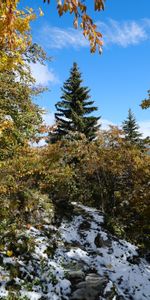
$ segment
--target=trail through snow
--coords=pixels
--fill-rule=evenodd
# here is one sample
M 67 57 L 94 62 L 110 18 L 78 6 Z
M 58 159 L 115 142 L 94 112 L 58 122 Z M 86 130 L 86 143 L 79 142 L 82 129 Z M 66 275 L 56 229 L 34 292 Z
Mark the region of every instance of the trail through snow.
M 110 299 L 115 300 L 119 299 L 146 300 L 150 299 L 150 267 L 145 259 L 139 257 L 136 247 L 128 242 L 117 238 L 111 235 L 104 227 L 104 217 L 102 213 L 94 209 L 75 203 L 74 204 L 74 213 L 71 220 L 63 219 L 60 226 L 44 225 L 40 230 L 33 227 L 23 233 L 34 240 L 34 247 L 30 254 L 16 257 L 8 257 L 3 252 L 0 257 L 1 266 L 0 269 L 0 299 L 6 299 L 10 292 L 8 287 L 12 287 L 11 291 L 20 299 L 26 296 L 26 299 L 35 300 L 43 299 L 58 300 L 68 300 L 72 299 L 76 282 L 73 284 L 69 277 L 69 272 L 83 272 L 88 279 L 88 274 L 94 273 L 101 278 L 105 278 L 105 283 L 100 292 L 98 300 Z M 10 273 L 11 269 L 17 267 L 17 275 L 14 275 L 13 282 Z M 84 287 L 84 282 L 79 285 Z M 13 286 L 16 288 L 14 292 Z

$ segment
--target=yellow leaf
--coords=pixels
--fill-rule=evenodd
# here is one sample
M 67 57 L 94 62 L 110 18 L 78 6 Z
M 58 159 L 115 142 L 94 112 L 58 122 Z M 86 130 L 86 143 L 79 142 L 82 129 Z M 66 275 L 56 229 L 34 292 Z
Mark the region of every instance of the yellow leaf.
M 11 250 L 7 250 L 6 254 L 8 254 L 6 255 L 10 257 L 13 256 L 13 251 Z

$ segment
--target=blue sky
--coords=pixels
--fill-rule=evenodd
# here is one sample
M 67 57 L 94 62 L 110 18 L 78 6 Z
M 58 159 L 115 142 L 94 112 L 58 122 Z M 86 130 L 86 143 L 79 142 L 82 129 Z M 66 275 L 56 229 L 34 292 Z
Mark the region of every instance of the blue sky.
M 109 123 L 120 124 L 126 118 L 129 107 L 133 110 L 140 125 L 142 130 L 146 135 L 150 134 L 150 117 L 149 110 L 145 111 L 140 108 L 139 104 L 147 95 L 147 90 L 150 89 L 150 61 L 149 57 L 150 53 L 150 0 L 144 0 L 140 1 L 134 0 L 106 0 L 105 11 L 100 13 L 93 13 L 93 4 L 94 0 L 90 0 L 89 12 L 93 17 L 103 35 L 104 42 L 103 55 L 95 54 L 90 54 L 88 43 L 82 36 L 79 30 L 74 30 L 72 26 L 73 21 L 71 16 L 58 17 L 55 6 L 55 1 L 51 1 L 51 5 L 42 4 L 42 0 L 36 0 L 33 7 L 37 10 L 40 6 L 44 12 L 44 16 L 37 19 L 32 25 L 33 41 L 39 43 L 53 60 L 44 67 L 37 65 L 32 67 L 33 73 L 36 77 L 38 82 L 48 86 L 50 88 L 50 92 L 43 94 L 38 100 L 39 105 L 48 109 L 49 113 L 46 117 L 49 123 L 52 120 L 55 109 L 55 103 L 60 99 L 62 83 L 68 78 L 70 69 L 74 61 L 78 63 L 84 80 L 84 84 L 91 89 L 91 96 L 98 108 L 98 115 L 102 115 L 103 123 Z M 23 5 L 33 6 L 33 0 L 24 0 Z

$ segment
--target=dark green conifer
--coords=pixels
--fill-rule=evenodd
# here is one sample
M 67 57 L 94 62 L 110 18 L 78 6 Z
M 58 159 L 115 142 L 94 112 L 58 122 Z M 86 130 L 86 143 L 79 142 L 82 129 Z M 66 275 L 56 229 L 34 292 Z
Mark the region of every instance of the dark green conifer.
M 86 87 L 82 87 L 82 81 L 81 74 L 76 63 L 74 63 L 71 69 L 69 78 L 65 82 L 63 86 L 62 91 L 61 101 L 57 102 L 55 106 L 56 106 L 57 111 L 55 114 L 57 128 L 54 133 L 49 135 L 51 141 L 54 142 L 63 138 L 70 134 L 75 133 L 84 134 L 88 140 L 92 140 L 96 137 L 96 133 L 99 127 L 98 121 L 101 117 L 90 116 L 91 113 L 97 110 L 97 107 L 93 106 L 94 101 L 91 101 L 89 94 L 90 90 Z
M 125 139 L 131 143 L 132 144 L 141 145 L 142 139 L 141 140 L 142 135 L 139 131 L 139 127 L 137 123 L 134 115 L 131 110 L 130 108 L 128 112 L 128 116 L 127 118 L 122 124 L 122 128 L 125 134 Z

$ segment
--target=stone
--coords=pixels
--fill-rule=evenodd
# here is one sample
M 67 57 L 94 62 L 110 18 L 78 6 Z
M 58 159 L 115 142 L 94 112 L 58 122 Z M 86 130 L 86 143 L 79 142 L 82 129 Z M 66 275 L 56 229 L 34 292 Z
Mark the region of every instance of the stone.
M 94 290 L 90 288 L 86 289 L 79 289 L 74 292 L 71 298 L 71 300 L 96 300 L 96 298 L 98 295 L 97 291 Z
M 80 224 L 79 229 L 80 230 L 86 230 L 90 229 L 91 225 L 90 222 L 89 222 L 86 220 L 85 220 Z
M 83 282 L 79 282 L 76 286 L 76 289 L 79 289 L 86 288 L 87 284 L 85 281 L 81 281 Z
M 112 241 L 110 239 L 104 240 L 103 239 L 101 235 L 100 234 L 99 232 L 95 238 L 94 242 L 97 248 L 108 247 L 108 248 L 112 246 Z
M 86 276 L 85 281 L 79 282 L 76 286 L 76 288 L 71 297 L 71 300 L 96 300 L 102 293 L 108 281 L 108 279 L 107 278 L 103 278 L 98 275 L 94 273 L 91 273 Z
M 113 248 L 109 248 L 107 253 L 109 254 L 113 254 L 114 251 Z
M 100 279 L 96 278 L 95 279 L 93 278 L 94 279 L 88 278 L 88 280 L 86 280 L 87 284 L 87 286 L 93 287 L 93 288 L 98 290 L 102 288 L 106 285 L 107 281 L 105 278 L 98 278 Z
M 98 277 L 99 279 L 99 275 L 98 275 L 95 273 L 89 273 L 86 277 L 86 278 L 91 277 L 95 277 L 93 278 L 97 277 L 96 278 Z
M 134 255 L 130 257 L 127 257 L 127 261 L 132 264 L 137 264 L 137 266 L 140 262 L 140 257 L 138 256 Z
M 69 281 L 74 281 L 74 280 L 78 282 L 84 280 L 85 276 L 85 273 L 83 271 L 79 270 L 77 271 L 69 271 L 67 275 L 67 279 L 71 280 Z
M 99 289 L 92 288 L 91 286 L 87 286 L 86 284 L 86 287 L 80 288 L 74 291 L 71 297 L 71 300 L 96 300 L 97 298 L 100 294 L 101 289 L 99 286 Z
M 103 241 L 100 234 L 99 235 L 99 232 L 95 238 L 94 242 L 97 248 L 99 248 L 103 247 Z
M 71 298 L 71 300 L 96 300 L 96 296 L 97 298 L 99 295 L 99 293 L 95 290 L 89 287 L 86 289 L 84 289 L 84 288 L 76 290 L 73 294 Z
M 85 280 L 89 282 L 94 281 L 101 280 L 99 275 L 92 273 L 87 275 Z

